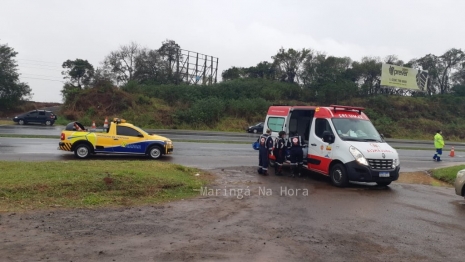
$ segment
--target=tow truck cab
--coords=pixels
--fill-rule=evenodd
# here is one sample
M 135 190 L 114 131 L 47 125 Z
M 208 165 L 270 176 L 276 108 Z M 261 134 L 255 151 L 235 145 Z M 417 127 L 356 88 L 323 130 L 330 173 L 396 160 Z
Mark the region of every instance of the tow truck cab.
M 306 145 L 303 149 L 304 155 L 304 168 L 330 177 L 333 184 L 342 187 L 347 185 L 349 181 L 370 182 L 375 182 L 381 185 L 388 185 L 399 178 L 400 163 L 397 151 L 387 144 L 368 118 L 363 112 L 364 108 L 347 106 L 333 105 L 328 107 L 306 106 L 271 106 L 266 117 L 264 130 L 272 129 L 272 136 L 277 137 L 279 131 L 285 131 L 289 137 L 297 134 L 302 137 Z
M 77 122 L 70 122 L 62 132 L 58 149 L 66 151 L 74 151 L 76 158 L 86 158 L 91 154 L 103 153 L 104 154 L 119 154 L 142 155 L 146 155 L 154 159 L 157 159 L 164 155 L 173 153 L 173 144 L 170 139 L 161 136 L 150 134 L 138 127 L 126 122 L 124 119 L 115 118 L 110 124 L 108 128 L 101 131 L 96 131 L 85 129 L 81 123 Z

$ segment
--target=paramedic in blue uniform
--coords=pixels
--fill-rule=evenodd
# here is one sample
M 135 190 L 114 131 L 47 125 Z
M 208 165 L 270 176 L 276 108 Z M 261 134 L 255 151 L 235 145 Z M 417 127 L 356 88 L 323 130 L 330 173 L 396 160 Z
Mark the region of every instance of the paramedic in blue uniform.
M 291 136 L 289 137 L 287 145 L 290 151 L 290 158 L 291 172 L 291 176 L 299 175 L 300 176 L 301 169 L 303 164 L 303 152 L 302 147 L 304 146 L 303 143 L 302 137 L 296 132 Z
M 275 140 L 274 151 L 274 155 L 276 158 L 275 170 L 275 174 L 279 176 L 282 175 L 282 167 L 285 157 L 285 152 L 287 143 L 285 138 L 286 132 L 284 131 L 280 131 L 279 133 L 279 137 Z
M 258 172 L 259 174 L 268 175 L 269 154 L 272 154 L 273 146 L 273 139 L 271 136 L 271 130 L 267 129 L 265 134 L 263 134 L 259 137 L 258 141 L 260 146 L 259 149 L 259 165 Z

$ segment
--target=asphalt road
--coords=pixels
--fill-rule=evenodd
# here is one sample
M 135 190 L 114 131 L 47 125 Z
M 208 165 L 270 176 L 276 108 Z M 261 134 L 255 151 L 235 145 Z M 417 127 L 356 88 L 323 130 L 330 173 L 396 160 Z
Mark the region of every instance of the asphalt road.
M 204 169 L 220 168 L 226 166 L 257 166 L 258 151 L 252 149 L 251 145 L 243 144 L 200 143 L 198 142 L 174 142 L 174 151 L 173 155 L 165 157 L 161 161 L 171 162 Z M 59 139 L 17 138 L 4 138 L 0 137 L 0 160 L 44 161 L 49 160 L 74 160 L 74 153 L 57 150 Z M 419 150 L 403 150 L 398 150 L 400 155 L 401 167 L 401 172 L 405 172 L 420 171 L 434 168 L 461 164 L 465 164 L 465 152 L 457 152 L 454 157 L 443 156 L 443 162 L 439 163 L 432 161 L 433 151 Z M 91 159 L 124 159 L 129 157 L 115 156 L 96 155 Z M 142 156 L 137 158 L 144 159 Z
M 195 131 L 189 130 L 161 130 L 148 129 L 145 131 L 165 136 L 175 141 L 178 140 L 195 140 L 199 141 L 206 140 L 251 143 L 257 139 L 258 135 L 256 134 L 229 132 Z M 28 125 L 24 126 L 16 125 L 0 125 L 0 134 L 32 135 L 55 135 L 59 137 L 64 127 L 62 126 L 54 126 L 50 127 L 41 125 Z M 426 149 L 434 151 L 433 145 L 432 141 L 411 140 L 395 139 L 385 139 L 389 144 L 395 148 L 412 149 Z M 444 151 L 448 153 L 452 145 L 456 151 L 465 151 L 465 143 L 455 142 L 450 142 L 446 141 L 446 146 Z

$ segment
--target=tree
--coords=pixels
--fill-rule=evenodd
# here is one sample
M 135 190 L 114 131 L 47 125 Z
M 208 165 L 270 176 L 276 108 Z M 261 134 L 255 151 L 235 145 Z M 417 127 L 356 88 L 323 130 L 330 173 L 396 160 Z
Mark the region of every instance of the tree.
M 135 69 L 134 78 L 137 82 L 141 83 L 164 84 L 168 83 L 167 78 L 166 72 L 168 71 L 168 66 L 166 62 L 162 58 L 160 54 L 157 50 L 153 50 L 143 49 L 136 58 L 135 63 Z
M 82 89 L 82 84 L 85 88 L 89 86 L 94 75 L 95 71 L 92 65 L 86 60 L 78 59 L 74 60 L 68 60 L 63 63 L 62 67 L 67 70 L 62 72 L 63 75 L 65 75 L 65 79 L 69 79 L 69 84 L 73 85 L 77 85 L 77 87 Z
M 276 67 L 277 71 L 277 75 L 280 80 L 284 82 L 293 83 L 300 83 L 300 76 L 302 69 L 302 64 L 308 56 L 312 54 L 312 51 L 304 48 L 301 51 L 292 49 L 293 48 L 286 50 L 282 47 L 274 57 L 272 55 L 273 63 Z
M 168 39 L 163 42 L 162 41 L 162 45 L 158 50 L 158 52 L 160 56 L 163 61 L 166 61 L 167 65 L 167 76 L 168 80 L 172 83 L 177 83 L 181 80 L 179 75 L 174 75 L 173 72 L 178 72 L 179 65 L 179 61 L 182 60 L 182 56 L 180 47 L 174 40 L 170 40 Z
M 236 67 L 232 67 L 222 72 L 222 77 L 223 81 L 232 80 L 243 78 L 245 77 L 245 70 L 244 68 Z
M 104 63 L 105 70 L 112 72 L 114 75 L 114 79 L 116 79 L 117 85 L 124 84 L 134 79 L 136 59 L 141 51 L 141 47 L 137 43 L 133 42 L 130 45 L 121 46 L 119 50 L 111 52 L 104 60 L 103 65 Z
M 310 88 L 314 85 L 318 78 L 318 75 L 317 70 L 320 63 L 326 59 L 326 54 L 319 52 L 315 54 L 313 52 L 307 56 L 302 65 L 302 71 L 300 77 L 302 81 L 303 82 L 301 84 L 305 87 Z
M 453 74 L 451 80 L 452 78 L 452 83 L 455 85 L 465 85 L 465 63 L 464 63 L 461 69 L 457 71 Z
M 323 54 L 317 57 L 317 65 L 314 74 L 314 80 L 310 87 L 315 93 L 320 102 L 331 103 L 336 103 L 342 98 L 346 99 L 357 95 L 357 86 L 351 78 L 347 74 L 348 70 L 352 64 L 352 60 L 348 57 L 336 57 L 332 56 L 326 57 Z
M 233 80 L 243 78 L 259 78 L 272 80 L 276 80 L 276 69 L 274 64 L 264 61 L 259 63 L 255 66 L 247 67 L 249 68 L 236 67 L 232 67 L 222 72 L 222 77 L 224 81 L 229 80 Z
M 465 54 L 462 50 L 458 49 L 452 48 L 440 56 L 429 54 L 419 59 L 413 60 L 411 63 L 413 67 L 422 70 L 428 70 L 428 85 L 427 85 L 429 93 L 432 94 L 440 93 L 442 94 L 450 92 L 452 83 L 451 78 L 454 73 L 462 67 L 465 62 Z
M 382 63 L 378 57 L 363 57 L 361 62 L 353 62 L 351 71 L 352 70 L 356 76 L 355 82 L 359 85 L 361 95 L 366 95 L 364 96 L 373 95 L 380 91 L 381 71 Z M 392 57 L 388 57 L 384 60 L 387 61 L 392 62 Z
M 276 77 L 276 69 L 274 64 L 264 61 L 263 61 L 254 66 L 244 69 L 245 72 L 249 78 L 261 78 L 265 79 L 274 80 Z
M 10 47 L 6 44 L 0 44 L 0 108 L 4 109 L 15 106 L 20 102 L 30 97 L 31 95 L 31 88 L 25 83 L 19 81 L 19 74 L 17 71 L 17 64 L 14 58 L 16 57 L 17 53 L 14 49 Z
M 401 59 L 400 61 L 396 55 L 389 55 L 385 57 L 384 61 L 385 63 L 399 66 L 404 66 L 404 63 Z

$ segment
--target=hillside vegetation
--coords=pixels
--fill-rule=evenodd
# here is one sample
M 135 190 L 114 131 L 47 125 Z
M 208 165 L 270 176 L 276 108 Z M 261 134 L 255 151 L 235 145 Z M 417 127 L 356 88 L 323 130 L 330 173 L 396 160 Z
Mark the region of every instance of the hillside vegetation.
M 357 61 L 347 57 L 334 56 L 309 48 L 298 49 L 281 47 L 274 55 L 270 54 L 271 61 L 260 61 L 255 65 L 244 67 L 233 66 L 221 72 L 219 79 L 214 57 L 205 56 L 204 62 L 189 60 L 190 53 L 173 40 L 166 39 L 159 48 L 144 47 L 134 42 L 121 46 L 104 57 L 100 67 L 94 67 L 88 60 L 80 58 L 64 61 L 62 65 L 65 82 L 61 91 L 64 103 L 57 124 L 63 124 L 70 120 L 78 120 L 89 126 L 94 120 L 99 127 L 106 118 L 120 117 L 145 128 L 187 129 L 232 131 L 243 131 L 246 126 L 264 119 L 269 105 L 322 105 L 341 104 L 365 107 L 366 113 L 381 133 L 390 138 L 406 138 L 431 139 L 437 129 L 443 129 L 446 140 L 465 140 L 465 52 L 459 48 L 452 48 L 441 54 L 428 54 L 405 62 L 394 54 L 382 58 L 366 56 Z M 0 50 L 9 54 L 8 72 L 14 73 L 0 78 L 9 79 L 15 84 L 2 87 L 0 99 L 0 112 L 17 107 L 29 96 L 28 86 L 18 81 L 13 49 L 0 45 Z M 383 63 L 417 70 L 408 72 L 421 76 L 414 83 L 410 82 L 407 89 L 391 85 L 381 84 Z
M 437 129 L 442 129 L 446 140 L 465 140 L 465 97 L 449 95 L 421 96 L 413 97 L 389 95 L 380 95 L 362 98 L 335 98 L 328 102 L 317 102 L 316 95 L 309 90 L 301 89 L 298 85 L 261 79 L 238 79 L 208 86 L 178 85 L 141 85 L 134 83 L 129 83 L 120 89 L 115 87 L 98 87 L 81 90 L 65 103 L 62 110 L 63 116 L 69 119 L 82 121 L 86 126 L 95 121 L 101 126 L 105 117 L 121 117 L 139 126 L 147 128 L 212 130 L 225 131 L 243 131 L 246 126 L 254 122 L 263 121 L 269 105 L 321 105 L 340 104 L 365 107 L 365 111 L 379 131 L 389 138 L 402 138 L 431 139 Z

